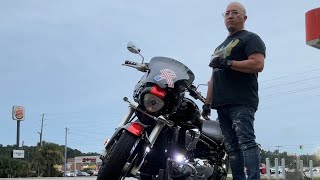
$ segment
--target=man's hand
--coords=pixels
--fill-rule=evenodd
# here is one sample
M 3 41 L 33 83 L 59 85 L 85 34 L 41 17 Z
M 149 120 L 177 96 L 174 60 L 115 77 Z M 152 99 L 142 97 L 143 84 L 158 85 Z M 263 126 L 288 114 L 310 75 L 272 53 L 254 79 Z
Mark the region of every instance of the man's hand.
M 204 119 L 209 120 L 211 119 L 209 117 L 207 117 L 211 115 L 211 105 L 209 104 L 204 104 L 202 107 L 202 113 L 201 114 Z
M 209 66 L 213 68 L 226 69 L 230 69 L 232 65 L 233 60 L 232 62 L 232 60 L 227 60 L 218 56 L 213 56 L 209 65 Z

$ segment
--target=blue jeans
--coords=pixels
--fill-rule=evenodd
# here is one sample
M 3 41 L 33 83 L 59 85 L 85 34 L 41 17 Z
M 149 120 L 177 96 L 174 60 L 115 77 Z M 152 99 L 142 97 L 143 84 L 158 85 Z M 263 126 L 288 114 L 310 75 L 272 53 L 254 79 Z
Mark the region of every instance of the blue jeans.
M 260 180 L 260 149 L 255 140 L 256 138 L 254 132 L 254 122 L 255 108 L 247 105 L 228 105 L 217 108 L 218 116 L 222 133 L 224 137 L 224 142 L 226 150 L 229 155 L 231 169 L 234 180 L 247 180 L 244 172 L 244 167 L 246 167 L 246 171 L 248 176 L 248 180 Z

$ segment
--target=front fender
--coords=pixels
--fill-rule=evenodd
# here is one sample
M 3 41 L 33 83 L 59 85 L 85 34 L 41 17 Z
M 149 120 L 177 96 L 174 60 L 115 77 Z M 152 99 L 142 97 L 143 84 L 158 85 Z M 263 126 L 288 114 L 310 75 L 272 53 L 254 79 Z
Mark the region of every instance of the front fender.
M 129 132 L 139 137 L 140 137 L 142 133 L 145 128 L 145 124 L 144 126 L 141 122 L 137 121 L 135 122 L 131 122 L 125 125 L 124 128 L 125 129 Z

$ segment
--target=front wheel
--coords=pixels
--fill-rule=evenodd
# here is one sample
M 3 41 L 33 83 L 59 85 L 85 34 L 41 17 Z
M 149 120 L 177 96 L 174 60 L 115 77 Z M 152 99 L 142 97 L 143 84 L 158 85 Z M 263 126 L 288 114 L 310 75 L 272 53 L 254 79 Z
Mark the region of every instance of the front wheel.
M 211 180 L 226 180 L 227 178 L 228 171 L 229 165 L 229 158 L 227 155 L 227 157 L 222 164 L 222 166 L 218 167 L 220 166 L 216 167 L 218 166 L 215 167 L 215 171 L 213 175 L 208 179 Z
M 125 166 L 127 161 L 129 158 L 131 154 L 130 153 L 135 144 L 139 137 L 135 136 L 129 132 L 125 131 L 121 135 L 119 139 L 113 144 L 110 150 L 100 169 L 99 170 L 97 180 L 117 180 L 121 177 L 122 177 L 123 172 L 122 171 Z

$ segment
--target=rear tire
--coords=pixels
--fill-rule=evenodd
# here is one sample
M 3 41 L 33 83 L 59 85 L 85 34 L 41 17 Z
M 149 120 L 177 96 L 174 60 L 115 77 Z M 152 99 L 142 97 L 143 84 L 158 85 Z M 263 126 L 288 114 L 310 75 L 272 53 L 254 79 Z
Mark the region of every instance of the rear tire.
M 106 159 L 99 170 L 97 180 L 117 180 L 121 177 L 122 173 L 122 170 L 130 156 L 130 153 L 134 145 L 139 137 L 135 136 L 129 132 L 125 131 L 121 135 L 118 141 L 113 144 L 108 154 Z

